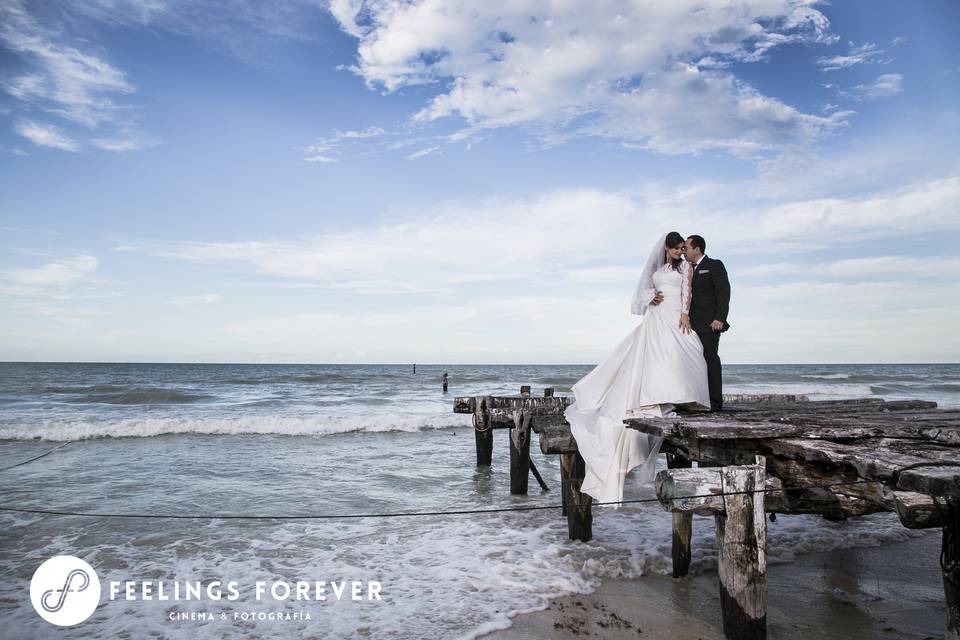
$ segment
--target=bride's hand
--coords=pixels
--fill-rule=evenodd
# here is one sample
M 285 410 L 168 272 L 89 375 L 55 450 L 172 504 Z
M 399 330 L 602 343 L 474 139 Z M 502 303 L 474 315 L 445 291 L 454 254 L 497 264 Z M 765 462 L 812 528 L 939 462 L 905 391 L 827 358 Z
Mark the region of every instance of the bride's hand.
M 692 331 L 688 314 L 680 314 L 679 326 L 683 333 L 691 333 Z

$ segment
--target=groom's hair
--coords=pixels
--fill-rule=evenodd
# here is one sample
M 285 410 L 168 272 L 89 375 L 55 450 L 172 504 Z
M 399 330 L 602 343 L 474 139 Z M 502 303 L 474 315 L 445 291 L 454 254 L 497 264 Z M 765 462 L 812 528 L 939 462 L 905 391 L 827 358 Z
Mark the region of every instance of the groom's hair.
M 705 253 L 706 244 L 704 238 L 699 235 L 692 235 L 688 237 L 688 239 L 692 247 L 699 248 L 702 253 Z

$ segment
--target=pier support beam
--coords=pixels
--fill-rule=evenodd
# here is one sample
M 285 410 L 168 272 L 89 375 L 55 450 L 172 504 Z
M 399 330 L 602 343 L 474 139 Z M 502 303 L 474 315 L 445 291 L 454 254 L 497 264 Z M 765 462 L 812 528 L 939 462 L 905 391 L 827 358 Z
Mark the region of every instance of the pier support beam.
M 510 430 L 510 459 L 511 495 L 528 495 L 528 482 L 530 471 L 530 425 L 533 413 L 518 411 L 514 413 L 514 425 Z
M 672 512 L 672 555 L 673 577 L 678 578 L 688 575 L 691 558 L 692 524 L 693 514 L 689 512 L 676 512 Z M 689 468 L 693 465 L 690 460 L 678 454 L 671 454 L 667 453 L 667 465 L 669 469 L 680 468 Z
M 755 456 L 755 465 L 714 467 L 693 469 L 682 468 L 670 469 L 658 473 L 656 481 L 657 496 L 661 503 L 673 513 L 715 515 L 719 587 L 724 634 L 731 640 L 766 640 L 766 599 L 767 595 L 765 491 L 768 487 L 764 456 Z
M 953 497 L 944 499 L 936 498 L 944 525 L 943 530 L 941 562 L 945 597 L 945 640 L 960 640 L 960 499 Z
M 592 539 L 592 496 L 580 492 L 585 473 L 585 463 L 579 452 L 560 453 L 561 471 L 561 478 L 564 508 L 564 512 L 567 517 L 569 539 L 587 542 Z
M 756 465 L 747 467 L 720 467 L 724 495 L 723 499 L 725 513 L 716 515 L 716 540 L 718 551 L 718 564 L 719 584 L 724 633 L 727 638 L 741 640 L 766 640 L 767 571 L 766 566 L 766 524 L 764 508 L 764 493 L 736 493 L 763 490 L 766 484 L 765 459 L 758 455 Z
M 476 446 L 476 462 L 477 466 L 490 466 L 492 462 L 493 436 L 492 426 L 485 396 L 476 396 L 473 417 L 473 425 L 475 430 Z

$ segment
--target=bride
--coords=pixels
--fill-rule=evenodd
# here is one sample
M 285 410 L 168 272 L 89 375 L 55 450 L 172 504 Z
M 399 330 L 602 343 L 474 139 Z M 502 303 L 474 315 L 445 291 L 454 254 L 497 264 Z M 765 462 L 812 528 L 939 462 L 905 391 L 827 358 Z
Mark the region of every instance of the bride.
M 671 417 L 677 404 L 705 411 L 710 405 L 706 366 L 700 340 L 690 327 L 689 313 L 693 268 L 681 258 L 685 239 L 676 231 L 660 237 L 648 259 L 633 297 L 631 311 L 643 320 L 618 344 L 610 355 L 572 387 L 575 399 L 564 413 L 587 469 L 580 490 L 603 502 L 622 502 L 624 479 L 628 472 L 640 465 L 637 478 L 644 483 L 652 482 L 657 457 L 662 439 L 625 427 L 622 419 L 633 416 Z

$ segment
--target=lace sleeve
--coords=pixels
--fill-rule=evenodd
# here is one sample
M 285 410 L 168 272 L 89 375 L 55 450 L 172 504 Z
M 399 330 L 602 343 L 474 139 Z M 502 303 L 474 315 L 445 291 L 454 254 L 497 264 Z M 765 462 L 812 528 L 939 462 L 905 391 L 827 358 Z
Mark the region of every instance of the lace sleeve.
M 692 296 L 692 282 L 693 270 L 689 262 L 684 261 L 681 270 L 681 313 L 688 315 Z

